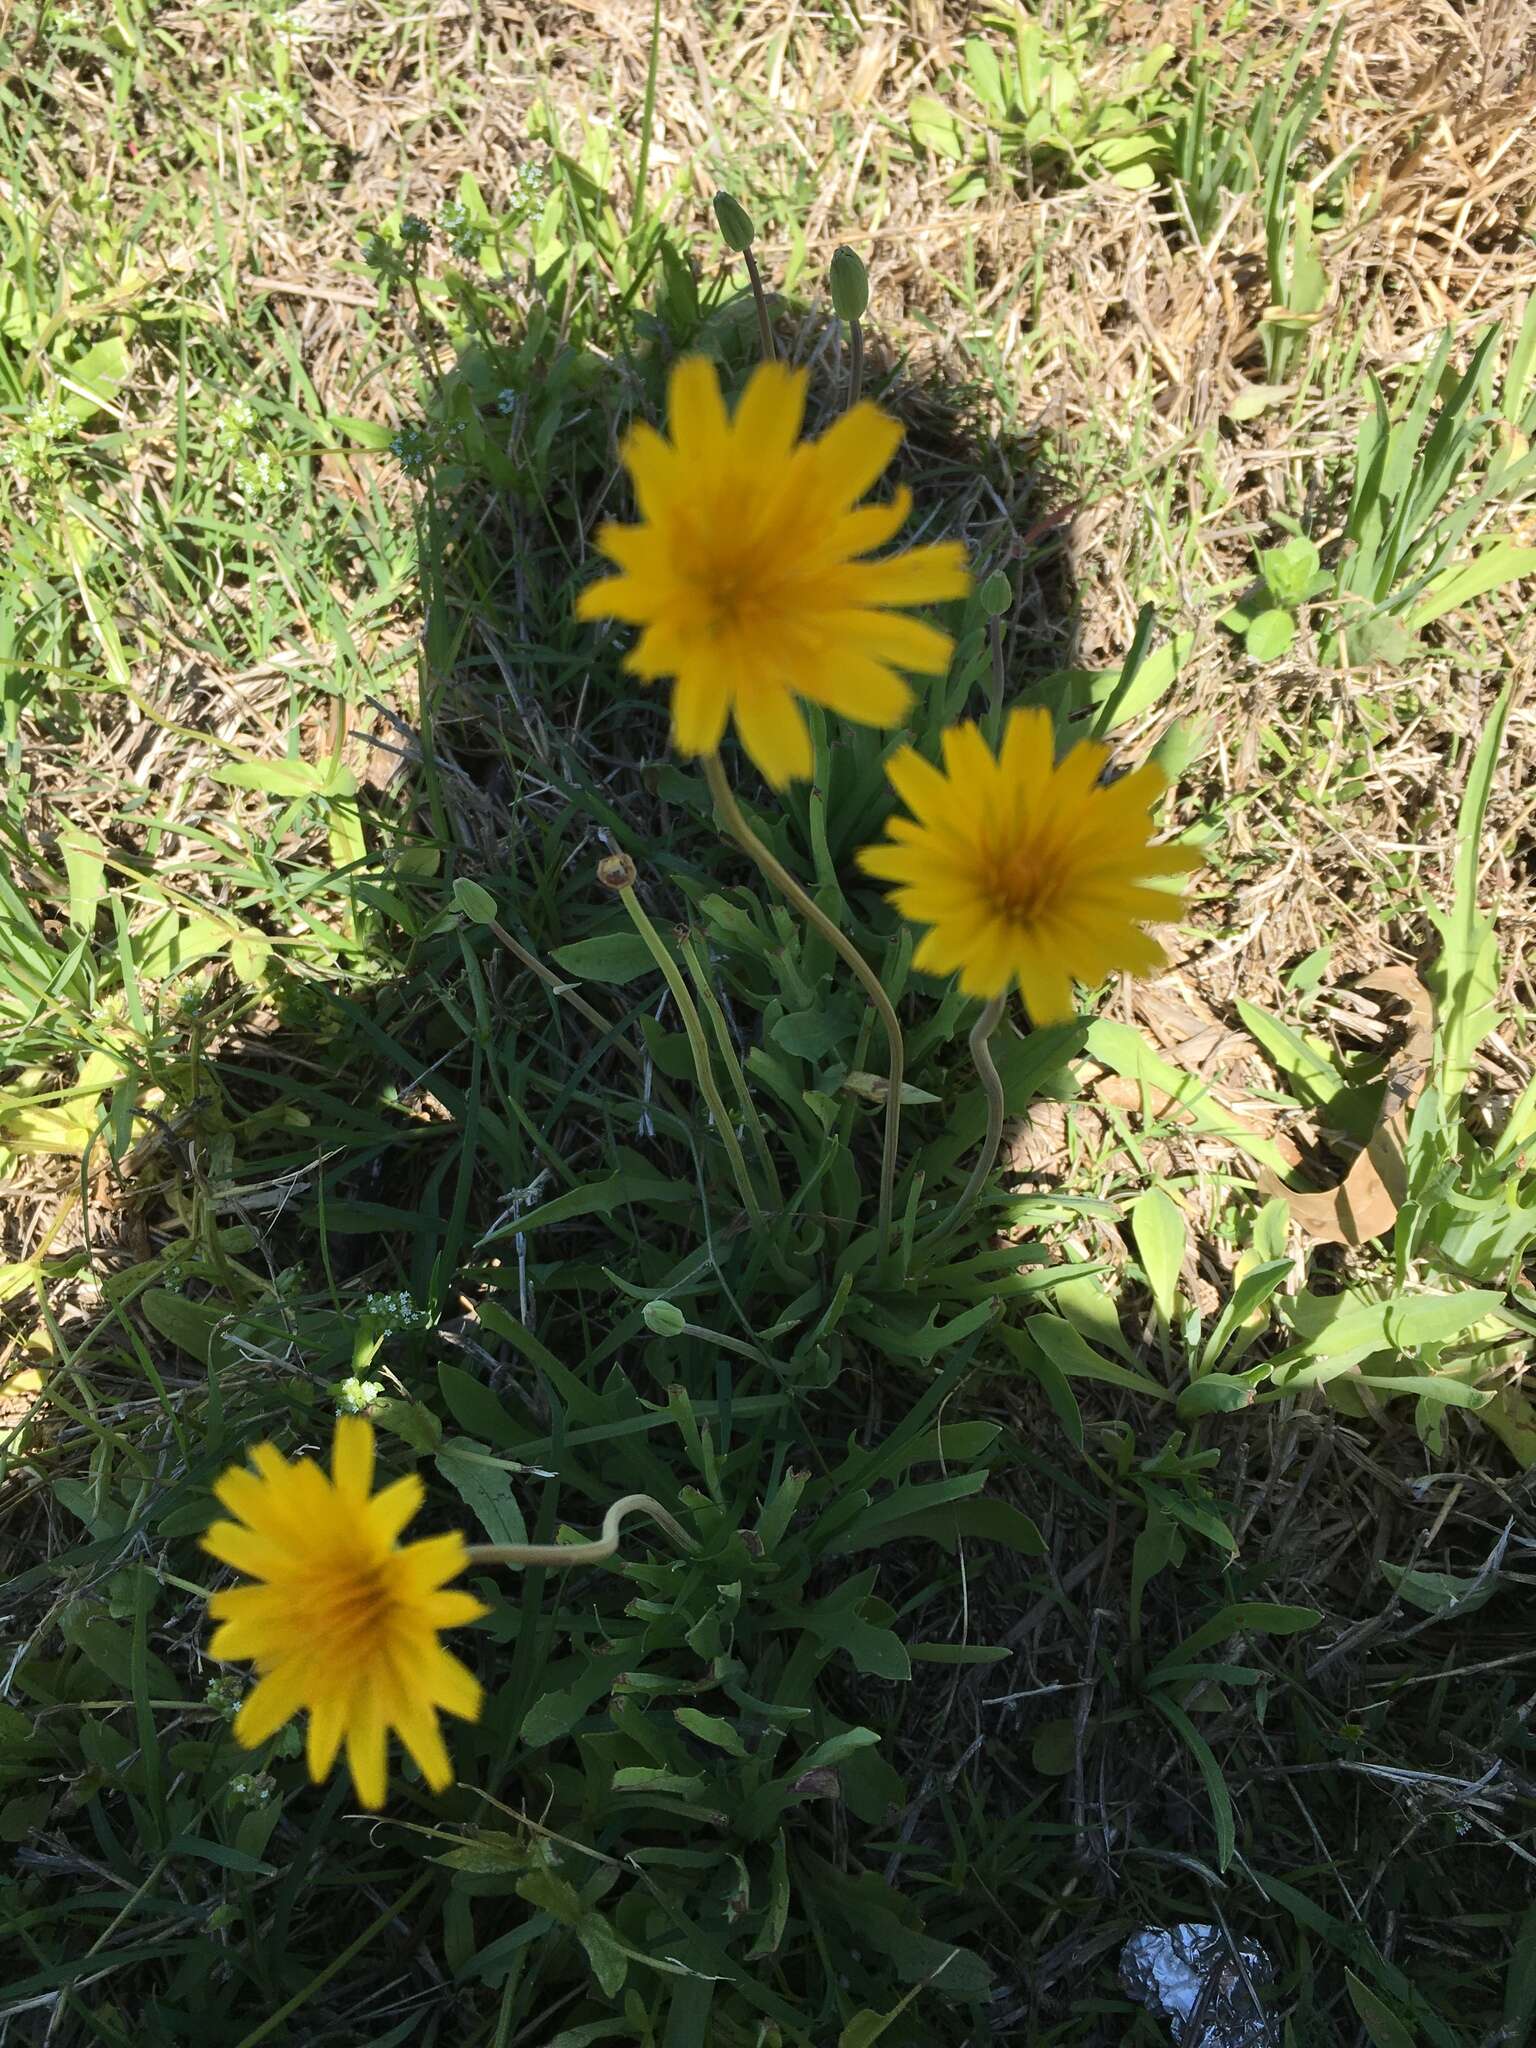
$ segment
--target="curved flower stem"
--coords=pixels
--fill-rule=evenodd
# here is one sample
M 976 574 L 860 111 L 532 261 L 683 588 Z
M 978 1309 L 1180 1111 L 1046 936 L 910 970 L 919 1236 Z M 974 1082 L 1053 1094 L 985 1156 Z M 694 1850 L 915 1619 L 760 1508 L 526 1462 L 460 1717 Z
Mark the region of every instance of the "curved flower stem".
M 878 1214 L 878 1235 L 882 1249 L 889 1245 L 904 1068 L 904 1044 L 899 1019 L 877 975 L 857 949 L 749 826 L 729 785 L 717 753 L 704 757 L 705 773 L 715 804 L 727 830 L 775 885 L 834 948 L 858 978 L 880 1016 L 886 1032 L 889 1062 Z
M 768 1145 L 767 1136 L 731 1038 L 729 1024 L 690 934 L 680 937 L 680 947 L 710 1022 L 717 1046 L 728 1073 L 774 1204 L 781 1208 L 783 1204 L 782 1186 Z
M 465 1554 L 468 1565 L 507 1564 L 564 1567 L 607 1563 L 617 1550 L 621 1525 L 630 1514 L 643 1513 L 659 1526 L 682 1552 L 691 1553 L 696 1546 L 669 1512 L 647 1494 L 631 1494 L 613 1503 L 605 1515 L 600 1538 L 577 1544 L 498 1544 L 468 1546 Z
M 717 1086 L 703 1025 L 683 977 L 636 896 L 632 884 L 617 891 L 633 923 L 663 973 L 684 1024 L 700 1088 L 705 1097 L 715 1125 L 727 1153 L 739 1193 L 753 1223 L 759 1226 L 765 1219 L 735 1131 Z
M 777 349 L 762 279 L 752 250 L 750 246 L 742 250 L 757 311 L 762 359 L 768 363 L 777 360 Z
M 978 1016 L 969 1035 L 970 1055 L 987 1100 L 987 1124 L 983 1142 L 961 1195 L 946 1219 L 941 1235 L 946 1233 L 969 1213 L 995 1165 L 1001 1141 L 1005 1109 L 1004 1091 L 991 1055 L 989 1042 L 1003 1014 L 1006 998 L 1006 993 L 990 1000 Z

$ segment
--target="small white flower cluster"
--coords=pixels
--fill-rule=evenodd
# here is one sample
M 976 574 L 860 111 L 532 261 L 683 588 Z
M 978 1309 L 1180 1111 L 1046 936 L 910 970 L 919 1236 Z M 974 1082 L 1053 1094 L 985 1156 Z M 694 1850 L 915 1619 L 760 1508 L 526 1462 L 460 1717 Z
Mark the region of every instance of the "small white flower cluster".
M 256 424 L 256 411 L 247 399 L 237 398 L 224 408 L 215 421 L 214 434 L 216 442 L 224 453 L 233 454 L 241 447 Z
M 57 444 L 73 431 L 77 423 L 65 400 L 58 395 L 30 400 L 22 417 L 5 443 L 4 460 L 12 472 L 35 481 L 54 480 L 63 474 L 64 466 L 57 453 Z
M 254 1809 L 262 1807 L 271 1800 L 276 1788 L 274 1781 L 267 1773 L 242 1773 L 234 1774 L 228 1785 L 228 1795 L 232 1803 Z
M 520 401 L 520 395 L 514 387 L 504 387 L 497 392 L 496 405 L 497 412 L 504 417 L 509 417 L 515 413 Z
M 460 200 L 443 203 L 439 215 L 439 225 L 454 255 L 463 260 L 472 260 L 477 257 L 484 234 L 482 227 L 471 218 L 468 208 Z
M 225 1720 L 232 1720 L 240 1704 L 242 1689 L 237 1679 L 233 1675 L 217 1674 L 208 1684 L 205 1695 L 206 1704 L 217 1711 Z
M 416 1303 L 407 1291 L 373 1293 L 364 1298 L 362 1314 L 392 1332 L 430 1328 L 431 1318 L 427 1311 Z
M 528 161 L 520 166 L 513 179 L 513 192 L 514 206 L 521 210 L 526 210 L 539 202 L 549 191 L 551 182 L 549 170 L 545 164 Z
M 262 448 L 241 459 L 237 469 L 237 477 L 242 490 L 247 497 L 269 498 L 277 494 L 282 478 L 280 459 L 274 451 L 268 448 Z
M 382 1397 L 383 1389 L 380 1383 L 352 1376 L 340 1383 L 336 1390 L 337 1413 L 344 1415 L 367 1415 Z
M 431 442 L 426 432 L 421 426 L 407 426 L 397 431 L 390 443 L 390 451 L 409 475 L 418 477 L 426 472 L 431 454 Z
M 230 105 L 251 123 L 267 127 L 296 118 L 299 108 L 296 96 L 268 86 L 252 86 L 230 93 Z

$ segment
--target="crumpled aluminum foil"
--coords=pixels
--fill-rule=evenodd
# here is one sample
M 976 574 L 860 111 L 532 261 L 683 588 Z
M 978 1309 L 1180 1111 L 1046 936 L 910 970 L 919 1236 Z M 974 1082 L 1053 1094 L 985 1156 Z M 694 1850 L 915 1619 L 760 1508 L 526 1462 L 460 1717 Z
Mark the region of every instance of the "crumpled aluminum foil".
M 1275 1969 L 1264 1951 L 1251 1942 L 1238 1943 L 1237 1956 L 1220 1929 L 1203 1923 L 1182 1923 L 1169 1929 L 1145 1929 L 1129 1937 L 1121 1956 L 1119 1975 L 1127 1994 L 1158 2017 L 1167 2019 L 1176 2048 L 1275 2048 L 1280 2039 L 1278 2020 L 1256 2002 L 1251 1988 L 1272 1982 Z

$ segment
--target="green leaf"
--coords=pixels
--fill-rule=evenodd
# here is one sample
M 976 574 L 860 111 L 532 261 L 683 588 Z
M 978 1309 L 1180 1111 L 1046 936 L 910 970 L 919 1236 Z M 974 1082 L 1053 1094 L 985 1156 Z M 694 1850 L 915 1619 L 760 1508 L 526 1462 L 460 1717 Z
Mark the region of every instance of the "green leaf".
M 684 1707 L 674 1710 L 674 1717 L 679 1725 L 699 1739 L 705 1741 L 739 1759 L 746 1759 L 751 1755 L 734 1724 L 720 1717 L 712 1716 L 692 1708 Z
M 657 976 L 660 970 L 643 938 L 635 931 L 617 931 L 569 943 L 553 950 L 551 958 L 571 978 L 623 986 L 646 975 Z
M 1314 543 L 1303 536 L 1294 536 L 1278 547 L 1259 551 L 1258 560 L 1260 571 L 1276 606 L 1291 612 L 1308 598 L 1320 565 L 1320 554 Z
M 137 1306 L 156 1333 L 205 1366 L 210 1363 L 216 1331 L 229 1320 L 225 1311 L 209 1303 L 195 1302 L 166 1289 L 147 1289 L 139 1298 Z
M 60 374 L 69 394 L 64 401 L 65 407 L 78 422 L 84 423 L 113 403 L 131 373 L 126 343 L 119 337 L 113 336 L 96 344 L 61 369 Z
M 1320 1610 L 1310 1607 L 1258 1601 L 1230 1603 L 1221 1609 L 1180 1644 L 1172 1657 L 1184 1662 L 1200 1651 L 1240 1633 L 1275 1635 L 1288 1635 L 1303 1632 L 1317 1625 L 1323 1617 Z
M 358 787 L 356 776 L 337 758 L 329 758 L 317 763 L 300 760 L 260 761 L 242 758 L 224 764 L 212 771 L 212 779 L 229 786 L 287 798 L 356 796 Z
M 1318 1041 L 1303 1036 L 1286 1024 L 1239 997 L 1235 1005 L 1247 1031 L 1265 1051 L 1305 1105 L 1325 1107 L 1349 1087 Z
M 1189 1129 L 1225 1139 L 1284 1178 L 1293 1167 L 1273 1142 L 1250 1129 L 1212 1098 L 1208 1084 L 1197 1075 L 1174 1067 L 1154 1052 L 1137 1030 L 1108 1018 L 1096 1017 L 1087 1030 L 1087 1051 L 1090 1057 L 1117 1073 L 1169 1098 L 1177 1108 L 1151 1114 L 1165 1114 L 1175 1123 L 1187 1122 Z
M 516 1874 L 527 1871 L 536 1853 L 526 1840 L 502 1831 L 477 1828 L 469 1838 L 434 1860 L 442 1866 L 471 1875 L 484 1876 Z
M 1438 1615 L 1454 1610 L 1457 1615 L 1470 1615 L 1486 1603 L 1499 1588 L 1499 1577 L 1493 1572 L 1480 1581 L 1478 1575 L 1455 1574 L 1400 1566 L 1383 1559 L 1378 1566 L 1382 1575 L 1403 1600 L 1427 1614 Z
M 377 452 L 388 449 L 394 437 L 394 430 L 389 424 L 349 415 L 332 415 L 326 423 L 340 438 L 366 450 Z
M 1023 1329 L 1044 1354 L 1067 1376 L 1096 1381 L 1162 1401 L 1170 1399 L 1169 1391 L 1149 1376 L 1105 1358 L 1091 1347 L 1069 1322 L 1048 1314 L 1038 1314 L 1027 1319 Z
M 930 1642 L 909 1644 L 908 1648 L 912 1661 L 948 1665 L 992 1665 L 1009 1659 L 1014 1653 L 1007 1645 L 973 1645 Z
M 1230 1794 L 1215 1755 L 1182 1708 L 1163 1694 L 1155 1692 L 1150 1695 L 1153 1704 L 1181 1737 L 1194 1759 L 1206 1787 L 1215 1827 L 1218 1871 L 1226 1872 L 1235 1849 L 1235 1824 Z
M 521 1218 L 510 1220 L 480 1242 L 485 1243 L 592 1214 L 609 1214 L 625 1204 L 633 1204 L 643 1212 L 648 1205 L 665 1201 L 692 1202 L 696 1192 L 688 1183 L 661 1177 L 635 1154 L 628 1155 L 636 1164 L 622 1167 L 603 1180 L 576 1187 L 539 1206 Z
M 1130 1211 L 1131 1230 L 1139 1257 L 1159 1313 L 1165 1326 L 1172 1322 L 1177 1300 L 1178 1282 L 1187 1244 L 1187 1225 L 1183 1210 L 1162 1187 L 1153 1185 L 1135 1200 Z
M 1441 1092 L 1448 1105 L 1460 1100 L 1477 1046 L 1497 1020 L 1495 1006 L 1498 978 L 1497 951 L 1492 922 L 1477 908 L 1485 818 L 1516 680 L 1509 677 L 1484 727 L 1467 779 L 1458 819 L 1453 901 L 1449 917 L 1433 916 L 1443 942 L 1436 977 L 1439 1067 Z
M 908 113 L 909 127 L 914 143 L 921 149 L 944 157 L 953 162 L 962 162 L 968 153 L 959 125 L 952 112 L 931 96 L 918 94 L 910 101 Z
M 1375 2048 L 1416 2048 L 1418 2036 L 1393 2011 L 1350 1970 L 1345 1970 L 1347 1990 L 1356 2014 Z
M 1414 632 L 1450 612 L 1462 608 L 1504 584 L 1536 576 L 1536 547 L 1523 545 L 1507 534 L 1485 541 L 1473 561 L 1445 570 L 1430 580 L 1408 617 Z
M 1031 1757 L 1033 1768 L 1043 1776 L 1062 1777 L 1073 1771 L 1076 1765 L 1077 1747 L 1076 1723 L 1072 1717 L 1061 1717 L 1043 1723 L 1036 1730 L 1032 1742 Z
M 1253 1405 L 1256 1395 L 1254 1379 L 1267 1371 L 1267 1367 L 1255 1368 L 1255 1376 L 1233 1376 L 1215 1372 L 1205 1374 L 1188 1384 L 1178 1395 L 1175 1414 L 1184 1423 L 1206 1415 L 1236 1412 Z
M 525 1520 L 512 1492 L 512 1475 L 494 1458 L 484 1444 L 463 1437 L 444 1440 L 435 1457 L 436 1470 L 458 1493 L 475 1514 L 490 1541 L 499 1544 L 525 1544 L 528 1540 Z
M 1267 663 L 1283 657 L 1290 649 L 1295 639 L 1296 623 L 1291 613 L 1278 607 L 1261 611 L 1247 626 L 1244 635 L 1245 651 L 1250 659 L 1259 663 Z
M 1505 1297 L 1500 1290 L 1466 1289 L 1449 1293 L 1395 1294 L 1381 1301 L 1366 1300 L 1349 1293 L 1322 1297 L 1305 1290 L 1284 1302 L 1281 1309 L 1302 1341 L 1272 1364 L 1289 1368 L 1315 1358 L 1348 1365 L 1379 1351 L 1409 1351 L 1421 1346 L 1447 1343 L 1499 1309 Z M 1288 1383 L 1296 1374 L 1287 1372 Z

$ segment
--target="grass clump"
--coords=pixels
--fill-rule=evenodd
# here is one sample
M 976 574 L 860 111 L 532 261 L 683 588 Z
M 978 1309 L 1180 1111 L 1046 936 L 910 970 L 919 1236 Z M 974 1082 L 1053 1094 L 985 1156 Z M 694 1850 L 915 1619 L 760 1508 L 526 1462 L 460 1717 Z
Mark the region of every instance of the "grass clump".
M 0 343 L 0 733 L 0 1490 L 9 1618 L 0 1681 L 0 2022 L 17 2041 L 846 2043 L 1165 2039 L 1117 1974 L 1131 1933 L 1197 1921 L 1271 1966 L 1254 1987 L 1279 2037 L 1481 2046 L 1532 2024 L 1530 1652 L 1521 1604 L 1536 1436 L 1524 1374 L 1533 1321 L 1526 582 L 1533 322 L 1528 240 L 1496 93 L 1516 55 L 1487 24 L 1476 78 L 1411 9 L 1295 32 L 1237 13 L 1162 52 L 1099 11 L 963 23 L 922 7 L 853 32 L 834 10 L 672 27 L 642 7 L 612 44 L 491 14 L 462 49 L 440 21 L 122 8 L 105 27 L 55 13 L 9 53 Z M 900 545 L 967 561 L 971 587 L 911 594 L 907 704 L 798 707 L 811 765 L 668 723 L 620 663 L 632 633 L 578 618 L 604 524 L 652 517 L 625 470 L 692 357 L 738 402 L 769 352 L 803 376 L 813 437 L 864 394 L 905 430 L 890 479 L 913 500 Z M 294 1718 L 245 1719 L 257 1673 L 211 1659 L 206 1609 L 280 1577 L 242 1542 L 239 1588 L 200 1542 L 255 1445 L 325 1460 L 338 1433 L 422 1502 L 409 1536 L 466 1548 L 465 1602 L 440 1613 L 484 1700 L 356 1794 Z M 903 760 L 947 763 L 958 808 L 969 723 L 982 754 L 1049 723 L 1062 778 L 1108 743 L 1195 879 L 1132 958 L 1060 964 L 1142 970 L 1066 1007 L 935 953 L 859 863 L 904 821 Z M 749 226 L 720 244 L 710 204 L 723 184 Z M 1413 111 L 1436 58 L 1453 111 Z

